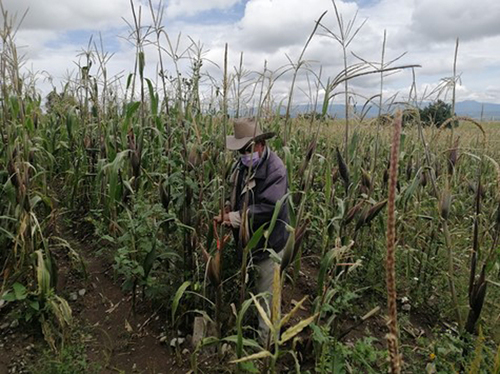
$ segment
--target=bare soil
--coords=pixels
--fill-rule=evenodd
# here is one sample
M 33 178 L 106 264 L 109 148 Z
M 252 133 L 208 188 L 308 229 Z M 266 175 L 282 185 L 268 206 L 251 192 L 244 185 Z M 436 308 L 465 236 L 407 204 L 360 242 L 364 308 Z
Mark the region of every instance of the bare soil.
M 89 343 L 88 354 L 90 361 L 104 363 L 105 368 L 101 373 L 115 373 L 120 370 L 128 373 L 134 371 L 148 373 L 180 373 L 186 370 L 176 369 L 177 364 L 172 354 L 166 345 L 168 338 L 163 345 L 158 338 L 162 331 L 159 322 L 160 318 L 152 311 L 146 312 L 147 308 L 139 307 L 133 314 L 131 295 L 124 294 L 120 286 L 113 279 L 112 268 L 91 252 L 92 248 L 84 248 L 81 242 L 74 240 L 70 240 L 72 247 L 84 256 L 88 263 L 88 279 L 85 296 L 78 298 L 72 306 L 75 317 L 91 327 L 91 333 L 92 339 Z M 69 289 L 76 289 L 82 285 L 71 285 Z M 60 287 L 66 288 L 67 284 Z
M 100 373 L 185 373 L 190 371 L 190 360 L 193 349 L 188 342 L 189 336 L 179 352 L 169 346 L 176 333 L 167 330 L 165 310 L 157 310 L 149 303 L 138 296 L 136 311 L 132 311 L 132 296 L 122 291 L 119 280 L 114 277 L 111 260 L 96 254 L 101 247 L 93 238 L 92 229 L 81 222 L 72 227 L 65 226 L 60 219 L 55 233 L 69 242 L 72 248 L 84 258 L 87 265 L 87 277 L 76 271 L 67 254 L 61 253 L 56 254 L 59 270 L 57 292 L 68 300 L 73 311 L 75 328 L 80 331 L 80 338 L 84 345 L 88 361 L 101 367 Z M 28 367 L 38 360 L 47 346 L 37 325 L 20 324 L 16 327 L 6 308 L 0 308 L 0 374 L 28 372 Z M 295 288 L 287 281 L 283 291 L 283 313 L 287 313 L 306 295 L 310 296 L 304 305 L 290 321 L 288 327 L 311 315 L 312 301 L 316 293 L 319 265 L 314 258 L 305 258 Z M 342 338 L 343 343 L 352 344 L 366 336 L 377 337 L 379 349 L 384 349 L 386 329 L 384 310 L 384 300 L 380 300 L 381 312 L 363 323 L 359 323 L 359 316 L 347 315 L 337 327 L 339 334 L 348 331 Z M 424 315 L 410 314 L 409 318 L 410 324 L 402 328 L 407 344 L 423 335 L 430 337 L 431 333 L 429 326 L 433 324 Z M 205 372 L 230 372 L 231 368 L 223 363 L 228 359 L 209 351 L 199 357 L 199 367 Z M 301 334 L 303 341 L 300 353 L 305 368 L 311 367 L 312 347 L 308 342 L 310 331 L 306 329 Z M 281 369 L 287 370 L 294 367 L 285 360 Z M 360 301 L 359 310 L 370 308 Z
M 73 249 L 83 257 L 86 263 L 87 279 L 75 271 L 68 257 L 61 253 L 56 255 L 59 271 L 57 293 L 65 297 L 72 308 L 75 328 L 81 330 L 80 337 L 84 339 L 88 361 L 102 367 L 100 373 L 184 373 L 189 370 L 188 357 L 182 356 L 178 359 L 168 345 L 172 337 L 164 330 L 160 311 L 154 311 L 148 303 L 138 302 L 135 314 L 132 309 L 131 295 L 123 292 L 119 284 L 113 277 L 113 271 L 110 263 L 97 256 L 97 247 L 82 227 L 69 229 L 60 224 L 58 235 L 67 240 Z M 1 335 L 0 342 L 0 374 L 16 372 L 28 372 L 28 368 L 35 363 L 47 346 L 40 331 L 35 327 L 22 323 L 18 326 L 7 313 L 1 313 L 0 318 Z

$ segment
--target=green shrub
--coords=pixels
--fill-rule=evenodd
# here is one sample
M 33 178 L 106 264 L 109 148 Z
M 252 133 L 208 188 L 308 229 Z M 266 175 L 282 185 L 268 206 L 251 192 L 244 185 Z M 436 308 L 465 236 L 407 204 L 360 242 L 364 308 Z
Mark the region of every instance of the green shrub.
M 451 104 L 447 104 L 441 100 L 437 100 L 436 102 L 430 104 L 426 107 L 420 110 L 420 117 L 423 124 L 429 126 L 434 125 L 439 128 L 444 122 L 453 116 L 452 111 Z M 455 128 L 458 124 L 458 122 L 454 120 L 454 124 Z M 451 127 L 451 122 L 448 126 L 446 127 Z

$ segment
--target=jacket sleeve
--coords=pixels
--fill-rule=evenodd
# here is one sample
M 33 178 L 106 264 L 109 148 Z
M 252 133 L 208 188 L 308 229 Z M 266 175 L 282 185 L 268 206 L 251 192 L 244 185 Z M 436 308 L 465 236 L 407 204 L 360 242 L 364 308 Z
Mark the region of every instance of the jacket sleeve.
M 265 181 L 262 189 L 258 198 L 259 203 L 249 205 L 249 219 L 254 230 L 259 228 L 265 223 L 269 222 L 272 218 L 277 201 L 285 195 L 287 191 L 287 179 L 285 167 L 277 167 L 274 171 L 269 173 Z

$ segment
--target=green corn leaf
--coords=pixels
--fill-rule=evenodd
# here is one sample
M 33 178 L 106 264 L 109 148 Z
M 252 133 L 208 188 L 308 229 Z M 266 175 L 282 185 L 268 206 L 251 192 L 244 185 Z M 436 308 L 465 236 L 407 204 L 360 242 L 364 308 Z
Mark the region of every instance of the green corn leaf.
M 331 98 L 331 96 L 330 94 L 332 90 L 333 86 L 330 81 L 330 79 L 329 77 L 326 85 L 324 97 L 322 107 L 322 117 L 325 118 L 328 112 L 329 102 Z
M 25 121 L 25 125 L 27 129 L 29 132 L 33 132 L 34 130 L 34 125 L 33 121 L 31 117 L 26 117 Z
M 257 231 L 255 231 L 248 243 L 247 246 L 248 251 L 250 251 L 254 248 L 255 248 L 261 238 L 264 233 L 264 230 L 267 224 L 263 224 Z
M 125 122 L 126 121 L 128 123 L 134 114 L 138 109 L 140 106 L 140 102 L 132 102 L 127 105 Z
M 0 216 L 0 220 L 4 219 L 7 220 L 14 221 L 12 222 L 17 222 L 17 219 L 13 218 L 14 217 L 4 216 Z
M 420 184 L 420 176 L 424 168 L 420 168 L 415 175 L 412 182 L 406 189 L 403 195 L 403 199 L 402 202 L 405 207 L 408 203 L 410 199 L 414 194 Z
M 292 227 L 296 227 L 297 225 L 297 217 L 295 207 L 293 203 L 293 199 L 288 199 L 288 206 L 289 214 L 290 224 Z
M 40 310 L 40 306 L 38 301 L 37 300 L 33 300 L 29 302 L 30 307 L 35 310 L 38 311 Z
M 10 239 L 14 242 L 18 241 L 17 240 L 16 236 L 8 231 L 1 227 L 0 228 L 0 232 L 2 232 Z
M 331 167 L 327 164 L 325 170 L 325 202 L 327 205 L 331 201 L 332 187 L 332 183 L 333 181 L 332 176 L 332 172 Z
M 272 217 L 270 222 L 269 227 L 266 231 L 265 229 L 264 235 L 266 239 L 266 248 L 267 246 L 267 242 L 274 229 L 277 219 L 282 207 L 283 203 L 288 199 L 289 193 L 286 193 L 282 198 L 278 200 L 275 206 Z
M 127 78 L 126 89 L 128 90 L 131 84 L 132 80 L 132 79 L 134 75 L 133 73 L 130 73 Z
M 109 180 L 109 196 L 116 201 L 121 200 L 121 192 L 119 181 L 119 171 L 123 168 L 130 150 L 128 149 L 118 153 L 113 161 L 107 164 L 103 167 L 102 172 L 108 176 Z M 125 180 L 124 183 L 125 186 Z
M 147 84 L 150 98 L 151 112 L 152 113 L 154 117 L 156 117 L 158 113 L 158 96 L 154 91 L 154 89 L 152 83 L 150 79 L 146 79 Z
M 172 305 L 172 322 L 174 325 L 175 321 L 175 316 L 180 300 L 182 297 L 187 288 L 191 285 L 191 281 L 185 281 L 179 288 L 176 293 L 173 300 Z
M 349 160 L 351 160 L 355 159 L 355 155 L 358 149 L 360 149 L 359 143 L 360 139 L 359 133 L 358 131 L 354 131 L 351 136 L 348 149 L 349 153 Z
M 282 271 L 292 262 L 294 253 L 295 241 L 295 231 L 293 228 L 292 230 L 289 234 L 287 241 L 283 250 L 283 255 L 281 261 L 281 269 Z
M 285 162 L 287 170 L 287 175 L 289 183 L 290 183 L 292 179 L 293 163 L 293 157 L 292 155 L 289 147 L 286 146 L 282 148 L 285 154 Z
M 209 337 L 207 337 L 200 340 L 195 350 L 197 353 L 201 348 L 211 345 L 216 344 L 221 340 L 215 337 L 211 336 Z
M 123 179 L 122 182 L 123 186 L 133 195 L 135 193 L 129 181 Z
M 10 97 L 10 102 L 11 106 L 12 116 L 13 118 L 17 118 L 19 116 L 20 108 L 18 97 L 13 95 L 13 96 Z
M 145 55 L 143 51 L 140 51 L 138 54 L 139 70 L 140 78 L 142 79 L 144 75 L 145 61 Z
M 326 253 L 321 262 L 320 269 L 318 276 L 317 295 L 322 295 L 323 291 L 323 288 L 326 276 L 329 269 L 330 269 L 336 258 L 335 248 Z
M 244 316 L 252 303 L 252 299 L 249 299 L 244 301 L 237 316 L 236 326 L 237 328 L 236 356 L 240 359 L 243 353 L 243 347 L 244 343 L 242 323 L 243 319 Z
M 75 122 L 74 113 L 74 112 L 73 108 L 70 108 L 66 116 L 66 128 L 68 136 L 70 143 L 71 144 L 73 137 L 73 130 Z
M 41 201 L 42 201 L 42 198 L 38 195 L 34 195 L 30 200 L 30 205 L 33 210 L 37 204 Z

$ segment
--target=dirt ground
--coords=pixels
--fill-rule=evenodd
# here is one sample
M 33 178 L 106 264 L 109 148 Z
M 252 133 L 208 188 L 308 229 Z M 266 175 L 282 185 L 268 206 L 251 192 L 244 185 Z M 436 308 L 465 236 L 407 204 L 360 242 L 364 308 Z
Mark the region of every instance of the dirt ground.
M 83 344 L 88 361 L 99 365 L 102 373 L 187 373 L 191 370 L 190 360 L 193 349 L 189 343 L 189 336 L 185 336 L 185 341 L 178 351 L 169 345 L 176 333 L 165 329 L 167 316 L 163 310 L 155 310 L 151 304 L 138 297 L 137 310 L 133 314 L 131 294 L 122 292 L 119 280 L 114 279 L 112 261 L 97 255 L 100 246 L 92 237 L 91 230 L 82 225 L 66 226 L 59 220 L 56 234 L 65 239 L 74 250 L 82 255 L 87 265 L 87 278 L 75 271 L 67 255 L 58 254 L 59 273 L 57 292 L 68 300 L 73 312 L 75 330 L 79 333 L 79 339 Z M 29 367 L 41 357 L 41 353 L 48 350 L 40 329 L 32 325 L 20 324 L 9 318 L 8 307 L 0 308 L 0 374 L 29 372 Z M 282 305 L 283 313 L 290 311 L 296 303 L 308 294 L 309 299 L 288 324 L 292 325 L 311 315 L 311 302 L 316 292 L 319 264 L 316 258 L 303 259 L 302 269 L 294 288 L 289 281 L 285 285 Z M 338 327 L 338 331 L 343 332 L 342 342 L 350 344 L 365 336 L 375 336 L 382 350 L 386 328 L 383 313 L 379 312 L 364 323 L 359 323 L 359 318 L 346 317 Z M 202 372 L 220 372 L 217 365 L 223 365 L 221 357 L 208 354 L 199 358 L 199 367 Z M 413 315 L 413 326 L 405 333 L 416 339 L 421 334 L 431 334 L 426 322 Z M 304 368 L 308 366 L 307 360 L 312 348 L 307 342 L 308 330 L 301 332 L 305 342 L 301 350 Z M 226 373 L 231 369 L 227 366 L 219 366 Z M 292 368 L 285 363 L 283 369 Z M 383 311 L 383 299 L 380 305 Z
M 83 340 L 88 361 L 99 364 L 101 373 L 184 373 L 189 370 L 188 357 L 181 355 L 179 359 L 168 345 L 170 339 L 162 327 L 163 316 L 142 303 L 133 314 L 131 295 L 123 292 L 118 282 L 114 280 L 111 265 L 96 255 L 97 248 L 90 238 L 76 228 L 67 228 L 60 226 L 57 234 L 66 240 L 75 251 L 82 255 L 86 263 L 87 279 L 80 274 L 75 274 L 67 256 L 60 254 L 56 256 L 59 269 L 57 293 L 65 297 L 72 309 L 74 326 L 79 332 L 79 338 Z M 48 347 L 40 330 L 30 325 L 15 322 L 8 317 L 8 309 L 0 315 L 1 336 L 0 341 L 0 374 L 29 372 L 28 367 L 35 362 Z
M 167 316 L 163 310 L 156 310 L 148 303 L 138 298 L 136 312 L 132 311 L 132 296 L 122 291 L 119 280 L 114 279 L 111 259 L 108 261 L 97 253 L 100 248 L 92 237 L 91 231 L 84 226 L 66 227 L 60 220 L 56 229 L 57 235 L 65 240 L 85 260 L 87 277 L 76 271 L 68 256 L 62 253 L 56 255 L 59 271 L 57 286 L 57 292 L 68 300 L 73 312 L 74 326 L 84 344 L 89 362 L 98 364 L 101 368 L 100 373 L 186 373 L 190 371 L 190 360 L 193 349 L 188 342 L 189 336 L 180 348 L 180 353 L 170 346 L 170 342 L 175 336 L 175 332 L 165 330 Z M 29 372 L 28 368 L 35 362 L 48 347 L 40 330 L 35 326 L 14 323 L 5 312 L 0 317 L 0 327 L 4 326 L 0 346 L 0 374 Z M 306 260 L 295 288 L 288 282 L 283 293 L 283 312 L 287 312 L 306 295 L 311 295 L 315 292 L 317 268 Z M 293 324 L 310 315 L 310 301 L 309 299 L 288 324 Z M 209 354 L 199 357 L 199 369 L 205 367 L 208 372 L 215 372 L 214 367 L 210 368 L 210 361 L 215 358 Z M 218 362 L 221 357 L 215 357 Z

